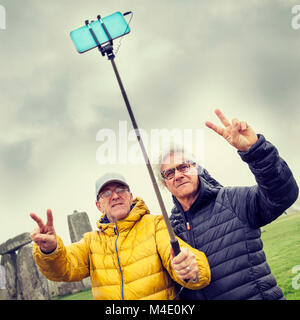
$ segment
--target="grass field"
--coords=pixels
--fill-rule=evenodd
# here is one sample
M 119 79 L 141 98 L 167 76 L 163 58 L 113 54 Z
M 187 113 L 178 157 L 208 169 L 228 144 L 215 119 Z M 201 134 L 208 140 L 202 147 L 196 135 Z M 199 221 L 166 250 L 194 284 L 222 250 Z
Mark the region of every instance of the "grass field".
M 300 300 L 300 288 L 297 290 L 292 287 L 293 278 L 300 274 L 299 270 L 297 274 L 292 273 L 292 268 L 297 265 L 300 265 L 300 212 L 295 213 L 290 213 L 286 216 L 285 214 L 270 224 L 263 228 L 262 237 L 265 253 L 272 272 L 276 278 L 279 285 L 283 291 L 284 295 L 287 300 Z M 92 300 L 93 298 L 91 290 L 87 290 L 75 294 L 62 297 L 57 297 L 53 299 L 70 300 Z M 300 287 L 300 278 L 297 282 Z
M 284 295 L 287 300 L 300 300 L 300 289 L 297 290 L 292 287 L 292 279 L 298 275 L 292 272 L 292 268 L 297 265 L 300 265 L 300 212 L 297 212 L 282 216 L 263 228 L 262 238 L 264 245 L 264 250 L 266 254 L 268 262 L 275 277 L 279 285 L 283 291 Z M 300 286 L 300 278 L 298 283 Z
M 53 300 L 93 300 L 93 297 L 91 289 L 87 289 L 89 290 L 86 290 L 76 293 L 72 295 L 62 296 L 58 296 L 51 299 Z

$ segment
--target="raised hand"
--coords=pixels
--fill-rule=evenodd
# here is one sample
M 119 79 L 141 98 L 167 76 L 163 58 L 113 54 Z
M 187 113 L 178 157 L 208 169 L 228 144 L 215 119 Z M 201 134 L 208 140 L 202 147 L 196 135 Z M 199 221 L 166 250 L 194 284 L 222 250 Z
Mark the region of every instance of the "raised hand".
M 214 111 L 222 123 L 226 128 L 220 127 L 208 121 L 205 123 L 207 127 L 213 130 L 217 133 L 222 136 L 233 146 L 240 151 L 248 151 L 251 147 L 251 146 L 257 142 L 258 138 L 256 134 L 252 128 L 244 121 L 240 121 L 234 117 L 231 124 L 218 108 Z
M 30 213 L 31 218 L 37 223 L 38 227 L 32 232 L 30 236 L 33 241 L 37 244 L 44 253 L 48 253 L 56 249 L 57 245 L 56 235 L 55 230 L 53 224 L 53 219 L 52 212 L 49 208 L 47 211 L 47 222 L 45 225 L 42 219 L 35 214 L 34 213 Z
M 194 254 L 187 248 L 183 247 L 180 252 L 176 257 L 174 254 L 174 252 L 172 248 L 170 248 L 171 252 L 171 260 L 172 266 L 176 273 L 178 277 L 179 278 L 183 281 L 188 280 L 193 280 L 193 281 L 198 279 L 198 273 L 199 271 L 197 262 Z

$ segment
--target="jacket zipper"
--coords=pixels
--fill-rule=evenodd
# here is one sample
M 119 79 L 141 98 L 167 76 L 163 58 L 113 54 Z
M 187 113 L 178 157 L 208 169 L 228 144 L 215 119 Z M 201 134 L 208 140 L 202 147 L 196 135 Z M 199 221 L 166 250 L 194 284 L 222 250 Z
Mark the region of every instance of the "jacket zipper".
M 193 234 L 192 228 L 192 224 L 189 218 L 189 213 L 187 213 L 187 219 L 189 220 L 186 220 L 184 212 L 182 212 L 184 218 L 186 223 L 186 228 L 188 232 L 189 237 L 191 245 L 191 246 L 195 248 L 195 240 Z
M 122 286 L 121 290 L 122 300 L 124 300 L 124 288 L 123 275 L 120 263 L 118 252 L 117 243 L 119 236 L 119 232 L 117 226 L 117 225 L 116 223 L 115 230 L 117 233 L 117 237 L 115 243 L 115 245 L 117 257 L 119 268 L 121 275 L 121 280 Z
M 192 244 L 192 247 L 196 248 L 195 243 L 195 241 L 192 229 L 192 224 L 191 222 L 189 213 L 187 213 L 187 217 L 188 221 L 185 219 L 185 215 L 182 211 L 182 213 L 186 222 L 186 229 L 187 227 L 189 237 Z M 204 288 L 205 289 L 204 287 L 201 291 L 202 291 L 202 295 L 204 296 L 205 300 L 207 300 L 207 298 L 204 292 Z

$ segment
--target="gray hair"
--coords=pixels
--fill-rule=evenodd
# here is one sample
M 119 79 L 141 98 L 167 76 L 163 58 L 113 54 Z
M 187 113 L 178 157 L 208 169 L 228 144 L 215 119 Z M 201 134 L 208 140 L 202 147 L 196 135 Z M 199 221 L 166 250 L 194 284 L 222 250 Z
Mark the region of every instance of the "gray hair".
M 198 161 L 192 152 L 191 152 L 182 146 L 172 143 L 170 144 L 164 148 L 162 148 L 158 157 L 158 159 L 155 163 L 154 168 L 158 181 L 160 185 L 165 186 L 165 182 L 161 174 L 161 168 L 163 164 L 167 164 L 168 163 L 164 160 L 169 156 L 174 154 L 179 153 L 183 154 L 185 159 L 188 160 L 192 161 L 196 163 L 197 167 L 199 167 Z

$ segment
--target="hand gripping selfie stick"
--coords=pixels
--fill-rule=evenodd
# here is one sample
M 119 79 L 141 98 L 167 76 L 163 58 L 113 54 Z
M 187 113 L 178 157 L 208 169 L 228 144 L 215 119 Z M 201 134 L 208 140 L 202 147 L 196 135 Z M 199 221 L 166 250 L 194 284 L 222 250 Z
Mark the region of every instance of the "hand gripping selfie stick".
M 134 129 L 139 143 L 143 154 L 150 177 L 161 209 L 164 220 L 165 221 L 170 238 L 170 242 L 175 255 L 176 257 L 180 252 L 180 248 L 179 243 L 176 237 L 167 214 L 165 206 L 159 189 L 145 148 L 141 135 L 130 105 L 126 92 L 123 85 L 118 71 L 114 60 L 115 56 L 113 52 L 113 40 L 105 24 L 100 15 L 98 15 L 97 18 L 106 34 L 109 40 L 109 43 L 103 46 L 100 43 L 94 31 L 90 25 L 88 20 L 85 21 L 85 25 L 89 28 L 90 33 L 103 57 L 104 56 L 107 55 L 109 61 L 110 60 L 121 91 L 123 97 Z M 130 13 L 132 12 L 125 12 L 124 16 Z

